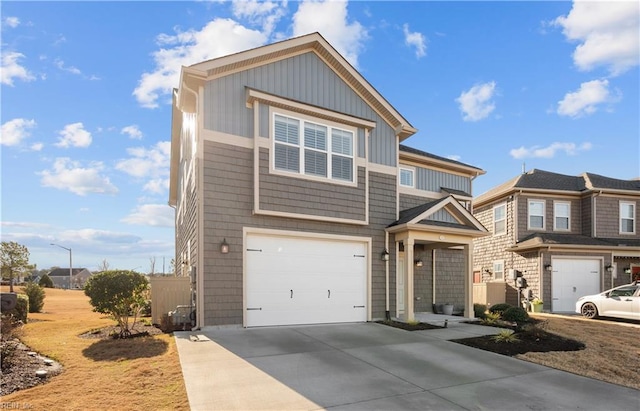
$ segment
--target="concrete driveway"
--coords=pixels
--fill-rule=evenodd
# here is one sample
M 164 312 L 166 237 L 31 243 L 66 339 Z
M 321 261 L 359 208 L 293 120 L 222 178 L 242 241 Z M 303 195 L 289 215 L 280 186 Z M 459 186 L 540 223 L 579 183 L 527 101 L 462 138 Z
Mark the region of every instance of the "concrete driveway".
M 640 392 L 635 390 L 575 375 L 500 355 L 464 346 L 448 341 L 453 338 L 494 333 L 495 329 L 467 324 L 453 324 L 447 329 L 409 332 L 374 323 L 347 324 L 247 329 L 238 328 L 175 333 L 191 410 L 430 410 L 535 410 L 568 409 L 595 410 L 640 410 Z

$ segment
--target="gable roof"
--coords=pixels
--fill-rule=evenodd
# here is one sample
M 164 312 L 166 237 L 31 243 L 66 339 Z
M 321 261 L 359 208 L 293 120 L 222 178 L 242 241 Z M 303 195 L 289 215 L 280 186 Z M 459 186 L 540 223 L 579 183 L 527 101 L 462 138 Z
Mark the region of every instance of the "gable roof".
M 526 191 L 543 192 L 558 192 L 579 194 L 584 194 L 596 191 L 614 191 L 619 193 L 626 192 L 625 194 L 636 194 L 640 195 L 640 180 L 622 180 L 598 175 L 590 173 L 584 173 L 578 176 L 572 176 L 536 169 L 532 169 L 478 196 L 474 201 L 475 206 L 479 206 L 490 201 L 509 195 L 514 192 L 522 190 Z
M 398 219 L 387 227 L 387 232 L 393 232 L 410 228 L 415 228 L 428 226 L 468 231 L 471 233 L 475 232 L 480 235 L 485 235 L 488 231 L 475 217 L 452 196 L 448 196 L 443 198 L 428 202 L 412 208 L 400 211 Z M 428 217 L 432 216 L 438 211 L 444 209 L 458 222 L 456 223 L 433 220 L 428 220 Z
M 179 107 L 190 107 L 195 104 L 193 92 L 188 90 L 183 94 L 183 84 L 192 90 L 198 90 L 194 86 L 206 80 L 242 70 L 280 60 L 307 52 L 312 52 L 316 54 L 330 67 L 388 123 L 396 132 L 401 141 L 416 133 L 417 131 L 360 73 L 317 32 L 289 39 L 195 64 L 182 68 L 180 83 L 177 99 Z
M 55 276 L 59 276 L 68 277 L 69 275 L 69 268 L 57 268 L 55 269 L 54 269 L 48 274 L 50 277 Z M 72 275 L 75 276 L 82 272 L 86 270 L 86 268 L 73 268 L 72 271 Z

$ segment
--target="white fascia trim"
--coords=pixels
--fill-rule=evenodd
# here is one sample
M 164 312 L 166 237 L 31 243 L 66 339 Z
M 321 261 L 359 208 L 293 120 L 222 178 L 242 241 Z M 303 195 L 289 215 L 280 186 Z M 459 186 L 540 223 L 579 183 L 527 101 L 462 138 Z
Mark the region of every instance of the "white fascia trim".
M 365 226 L 369 224 L 368 217 L 368 212 L 365 220 L 346 219 L 334 217 L 320 216 L 307 214 L 286 212 L 267 210 L 257 208 L 253 211 L 255 215 L 262 215 L 280 217 L 291 219 L 298 219 L 315 221 L 328 222 L 340 223 L 345 224 Z
M 235 146 L 250 149 L 254 149 L 254 139 L 239 136 L 205 129 L 202 132 L 202 140 Z

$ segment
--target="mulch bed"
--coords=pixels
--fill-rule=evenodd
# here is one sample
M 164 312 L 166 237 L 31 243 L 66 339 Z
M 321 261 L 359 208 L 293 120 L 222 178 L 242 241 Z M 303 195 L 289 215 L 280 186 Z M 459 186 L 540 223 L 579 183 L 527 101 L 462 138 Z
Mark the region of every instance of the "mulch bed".
M 570 351 L 578 351 L 584 349 L 585 345 L 581 342 L 566 338 L 538 329 L 535 333 L 523 331 L 514 333 L 518 337 L 518 341 L 510 342 L 499 342 L 494 339 L 494 336 L 484 336 L 453 340 L 452 342 L 508 356 L 513 356 L 530 352 Z
M 376 321 L 376 323 L 387 325 L 396 328 L 405 329 L 403 330 L 412 331 L 426 330 L 437 329 L 441 329 L 445 327 L 420 322 L 410 324 L 398 321 L 390 320 L 386 320 L 384 321 Z

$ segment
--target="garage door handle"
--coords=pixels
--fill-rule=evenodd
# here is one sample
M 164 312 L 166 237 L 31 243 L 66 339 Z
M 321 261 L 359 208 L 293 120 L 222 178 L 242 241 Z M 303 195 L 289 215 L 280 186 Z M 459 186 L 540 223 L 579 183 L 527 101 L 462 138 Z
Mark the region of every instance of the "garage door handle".
M 249 306 L 246 310 L 248 311 L 253 310 L 262 310 L 262 309 L 261 307 L 257 308 L 249 308 Z
M 357 306 L 353 306 L 353 308 L 365 308 L 365 306 L 364 305 L 361 305 Z
M 290 298 L 293 298 L 293 290 L 290 290 Z
M 330 294 L 331 292 L 332 291 L 328 290 L 328 297 L 326 298 L 330 298 Z

